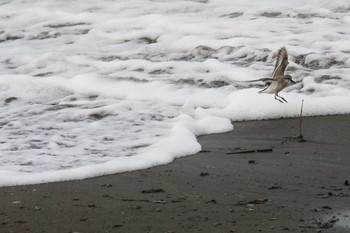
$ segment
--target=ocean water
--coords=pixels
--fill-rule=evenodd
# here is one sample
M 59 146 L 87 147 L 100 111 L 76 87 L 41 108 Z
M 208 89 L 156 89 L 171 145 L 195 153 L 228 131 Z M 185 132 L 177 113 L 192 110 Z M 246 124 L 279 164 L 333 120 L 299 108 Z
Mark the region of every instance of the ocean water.
M 350 113 L 350 2 L 346 0 L 329 1 L 325 0 L 296 1 L 290 2 L 279 1 L 183 0 L 124 0 L 115 1 L 107 0 L 5 0 L 0 2 L 0 186 L 38 183 L 78 179 L 146 168 L 171 162 L 176 158 L 199 152 L 201 148 L 196 139 L 198 135 L 231 131 L 234 127 L 234 121 L 298 116 L 302 99 L 304 99 L 304 116 Z M 277 50 L 283 46 L 288 49 L 290 62 L 287 71 L 298 83 L 289 87 L 279 94 L 289 101 L 283 104 L 275 100 L 272 94 L 258 94 L 261 84 L 241 82 L 270 76 L 274 67 Z

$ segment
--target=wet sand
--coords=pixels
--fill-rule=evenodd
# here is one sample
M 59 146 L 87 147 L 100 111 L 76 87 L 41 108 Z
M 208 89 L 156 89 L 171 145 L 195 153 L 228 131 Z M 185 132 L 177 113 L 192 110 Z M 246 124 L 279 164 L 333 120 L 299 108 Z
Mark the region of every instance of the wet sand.
M 350 178 L 350 115 L 303 118 L 303 134 L 306 142 L 302 143 L 292 140 L 284 140 L 285 137 L 294 137 L 299 135 L 299 119 L 286 119 L 262 121 L 238 122 L 234 123 L 234 130 L 230 133 L 202 136 L 199 140 L 203 147 L 202 153 L 178 159 L 170 164 L 149 169 L 77 181 L 0 188 L 0 232 L 33 232 L 58 233 L 79 232 L 84 233 L 125 232 L 235 232 L 240 233 L 263 232 L 350 232 L 350 228 L 343 228 L 332 226 L 332 221 L 326 221 L 339 213 L 350 209 L 350 186 L 346 185 Z

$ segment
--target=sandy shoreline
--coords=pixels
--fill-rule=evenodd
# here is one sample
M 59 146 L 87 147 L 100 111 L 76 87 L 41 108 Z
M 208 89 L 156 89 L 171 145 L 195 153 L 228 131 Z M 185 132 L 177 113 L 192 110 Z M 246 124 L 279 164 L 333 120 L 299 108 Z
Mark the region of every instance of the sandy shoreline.
M 298 136 L 299 130 L 298 119 L 289 119 L 243 122 L 234 123 L 234 130 L 230 133 L 202 136 L 199 140 L 203 147 L 202 152 L 195 155 L 179 159 L 170 164 L 149 169 L 78 181 L 0 188 L 0 232 L 128 232 L 267 232 L 349 232 L 349 229 L 327 225 L 325 220 L 319 225 L 314 219 L 339 217 L 338 213 L 350 209 L 350 186 L 345 185 L 345 181 L 350 180 L 350 132 L 350 115 L 303 118 L 303 133 L 307 142 L 303 143 L 292 141 L 282 142 L 284 138 Z

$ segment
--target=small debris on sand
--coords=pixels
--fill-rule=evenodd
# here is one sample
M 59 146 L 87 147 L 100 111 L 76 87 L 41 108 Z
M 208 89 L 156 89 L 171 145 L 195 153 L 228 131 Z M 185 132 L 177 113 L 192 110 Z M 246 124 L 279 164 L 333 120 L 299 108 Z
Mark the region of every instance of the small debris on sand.
M 257 149 L 243 149 L 240 148 L 236 149 L 232 151 L 230 151 L 226 153 L 227 155 L 232 154 L 238 154 L 251 153 L 255 153 L 272 152 L 273 150 L 273 148 L 269 148 Z
M 153 189 L 143 190 L 140 192 L 144 194 L 155 193 L 161 193 L 166 192 L 164 190 L 159 188 L 160 189 Z
M 278 189 L 282 189 L 282 186 L 278 185 L 274 185 L 268 188 L 270 190 Z
M 265 198 L 259 198 L 261 199 L 257 199 L 250 201 L 243 200 L 238 202 L 235 206 L 242 206 L 252 204 L 263 204 L 267 202 L 269 200 Z

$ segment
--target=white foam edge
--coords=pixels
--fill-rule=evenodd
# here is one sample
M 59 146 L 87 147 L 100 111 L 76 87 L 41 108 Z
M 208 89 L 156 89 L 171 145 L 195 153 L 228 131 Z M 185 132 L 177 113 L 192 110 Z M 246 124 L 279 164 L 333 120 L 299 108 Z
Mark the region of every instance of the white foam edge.
M 304 100 L 303 107 L 303 116 L 318 116 L 344 114 L 350 114 L 350 102 L 349 93 L 345 92 L 340 96 L 314 96 L 310 95 L 306 96 L 296 92 L 286 92 L 280 93 L 289 103 L 281 103 L 274 99 L 274 95 L 270 94 L 258 93 L 259 89 L 255 88 L 251 88 L 249 89 L 239 90 L 232 93 L 222 100 L 222 103 L 218 103 L 219 108 L 210 108 L 208 109 L 198 108 L 191 112 L 196 117 L 204 115 L 213 115 L 230 119 L 233 121 L 239 121 L 262 120 L 298 117 L 300 114 L 302 100 Z
M 62 181 L 79 180 L 106 175 L 109 175 L 124 172 L 150 168 L 155 166 L 167 164 L 180 157 L 197 153 L 201 150 L 201 146 L 198 142 L 196 137 L 203 134 L 220 133 L 233 130 L 233 127 L 230 120 L 215 116 L 208 115 L 195 119 L 188 115 L 182 114 L 175 119 L 177 121 L 174 125 L 169 135 L 158 142 L 146 148 L 144 151 L 137 155 L 129 157 L 119 157 L 104 163 L 76 168 L 32 174 L 27 174 L 19 172 L 8 171 L 4 170 L 0 171 L 0 186 L 10 186 L 36 184 Z

